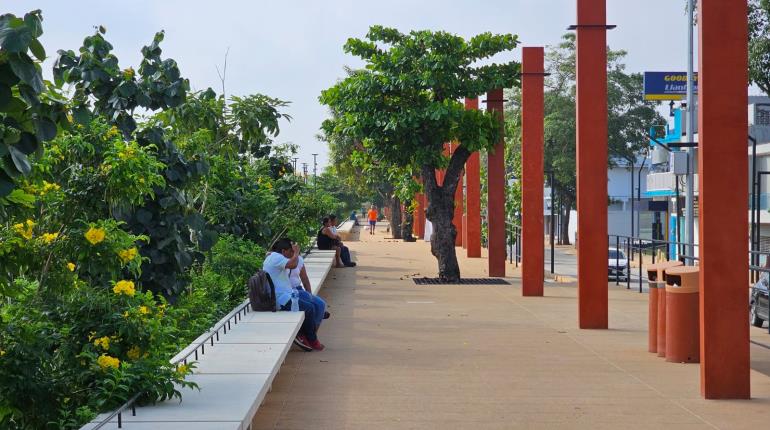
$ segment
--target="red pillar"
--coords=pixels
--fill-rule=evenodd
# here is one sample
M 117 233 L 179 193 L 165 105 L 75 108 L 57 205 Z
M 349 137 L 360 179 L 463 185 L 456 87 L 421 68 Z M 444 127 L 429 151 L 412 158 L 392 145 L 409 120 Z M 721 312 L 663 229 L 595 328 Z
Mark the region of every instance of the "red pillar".
M 463 232 L 464 196 L 463 189 L 464 185 L 463 180 L 464 177 L 461 173 L 455 194 L 453 223 L 456 229 L 457 233 L 455 240 L 455 246 L 463 246 Z M 450 145 L 451 152 L 453 153 L 459 145 L 457 142 Z
M 505 203 L 504 124 L 503 103 L 503 89 L 495 89 L 487 93 L 487 108 L 497 116 L 500 126 L 500 138 L 488 155 L 488 196 L 487 215 L 488 225 L 489 277 L 505 277 L 506 246 Z
M 750 397 L 749 327 L 746 321 L 746 286 L 749 282 L 746 240 L 748 233 L 745 192 L 748 188 L 747 133 L 747 1 L 700 0 L 698 10 L 699 48 L 699 185 L 700 221 L 699 225 L 700 253 L 700 308 L 701 394 L 708 399 L 730 398 L 745 399 Z M 726 171 L 731 177 L 725 181 Z
M 522 295 L 527 296 L 542 296 L 544 287 L 544 215 L 543 194 L 544 174 L 543 163 L 544 135 L 544 47 L 525 47 L 522 51 L 523 55 L 522 66 Z
M 466 178 L 467 194 L 466 199 L 467 209 L 465 236 L 465 244 L 468 258 L 481 258 L 481 243 L 480 194 L 480 161 L 478 152 L 473 152 L 466 163 Z M 478 98 L 465 99 L 465 109 L 478 109 Z
M 424 238 L 425 214 L 425 197 L 423 193 L 419 193 L 415 196 L 416 206 L 414 215 L 414 233 L 417 238 Z
M 608 293 L 607 270 L 608 249 L 607 224 L 607 166 L 608 162 L 607 135 L 608 116 L 607 101 L 606 46 L 606 0 L 577 0 L 577 97 L 577 196 L 578 218 L 578 281 L 579 327 L 585 329 L 606 329 L 608 325 Z

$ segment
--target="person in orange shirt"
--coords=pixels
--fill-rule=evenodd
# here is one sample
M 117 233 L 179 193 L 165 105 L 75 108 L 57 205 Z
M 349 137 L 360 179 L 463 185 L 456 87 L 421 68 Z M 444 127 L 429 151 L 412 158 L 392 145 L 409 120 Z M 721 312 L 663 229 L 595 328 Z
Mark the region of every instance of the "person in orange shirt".
M 378 212 L 374 205 L 373 204 L 367 214 L 368 219 L 370 228 L 370 235 L 373 235 L 375 230 L 376 223 L 378 218 Z

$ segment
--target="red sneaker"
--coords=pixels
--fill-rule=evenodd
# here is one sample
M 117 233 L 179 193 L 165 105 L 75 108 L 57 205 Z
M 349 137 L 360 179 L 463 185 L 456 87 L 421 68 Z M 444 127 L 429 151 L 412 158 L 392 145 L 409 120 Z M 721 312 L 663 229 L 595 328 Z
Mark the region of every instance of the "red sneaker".
M 304 351 L 308 352 L 314 349 L 311 344 L 304 335 L 300 334 L 296 336 L 294 340 L 294 344 Z M 318 342 L 316 339 L 316 343 Z
M 321 351 L 326 347 L 322 344 L 316 339 L 315 341 L 311 342 L 309 342 L 310 347 L 315 350 L 317 351 Z

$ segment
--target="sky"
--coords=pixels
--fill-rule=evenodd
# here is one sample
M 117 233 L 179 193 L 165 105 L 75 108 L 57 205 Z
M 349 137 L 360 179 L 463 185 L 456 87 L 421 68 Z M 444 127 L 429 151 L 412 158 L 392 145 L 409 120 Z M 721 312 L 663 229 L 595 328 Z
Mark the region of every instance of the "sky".
M 318 102 L 319 93 L 344 76 L 343 66 L 358 67 L 361 63 L 343 52 L 342 46 L 349 37 L 364 37 L 369 26 L 378 24 L 397 28 L 402 31 L 430 29 L 447 31 L 466 37 L 485 32 L 518 34 L 522 46 L 546 46 L 558 44 L 567 27 L 576 22 L 575 0 L 393 0 L 376 2 L 363 0 L 285 0 L 281 1 L 245 0 L 111 0 L 4 0 L 0 13 L 22 14 L 30 10 L 42 9 L 44 19 L 43 44 L 50 58 L 43 64 L 47 77 L 58 49 L 79 49 L 84 37 L 92 33 L 95 26 L 102 25 L 107 28 L 107 38 L 114 46 L 122 68 L 139 66 L 141 47 L 150 43 L 155 32 L 164 29 L 167 36 L 162 44 L 163 56 L 174 58 L 193 89 L 201 90 L 211 87 L 221 93 L 222 85 L 216 68 L 221 68 L 229 48 L 225 88 L 227 96 L 260 93 L 292 102 L 287 111 L 293 118 L 290 123 L 283 123 L 277 143 L 290 142 L 299 146 L 299 163 L 307 162 L 312 167 L 312 153 L 318 153 L 319 172 L 326 163 L 327 146 L 316 139 L 320 124 L 327 115 L 327 109 Z M 683 0 L 607 0 L 607 22 L 618 26 L 607 34 L 610 48 L 627 50 L 627 71 L 686 71 L 687 25 Z M 520 60 L 518 50 L 495 57 L 498 61 Z

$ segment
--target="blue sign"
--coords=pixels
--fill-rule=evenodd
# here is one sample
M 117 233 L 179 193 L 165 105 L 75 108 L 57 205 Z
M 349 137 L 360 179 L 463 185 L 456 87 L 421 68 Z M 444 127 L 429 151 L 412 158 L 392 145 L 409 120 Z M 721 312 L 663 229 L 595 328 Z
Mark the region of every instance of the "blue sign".
M 682 100 L 686 98 L 687 88 L 687 72 L 644 72 L 644 100 Z M 694 73 L 694 94 L 698 94 L 698 74 Z

